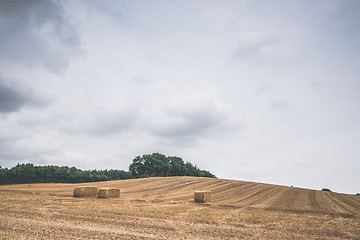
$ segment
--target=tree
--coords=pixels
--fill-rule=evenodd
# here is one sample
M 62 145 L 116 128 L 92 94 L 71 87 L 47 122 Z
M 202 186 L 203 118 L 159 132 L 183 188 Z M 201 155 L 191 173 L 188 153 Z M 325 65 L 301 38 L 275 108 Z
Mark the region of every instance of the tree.
M 66 166 L 61 167 L 57 166 L 35 166 L 29 163 L 30 164 L 18 164 L 14 167 L 10 169 L 4 169 L 0 167 L 0 185 L 8 184 L 29 183 L 56 182 L 75 183 L 84 182 L 99 181 L 114 180 L 127 179 L 132 178 L 131 173 L 120 170 L 109 170 L 111 171 L 103 170 L 100 171 L 96 170 L 83 171 L 74 167 L 70 168 Z
M 14 183 L 29 183 L 34 181 L 35 177 L 34 165 L 32 164 L 29 163 L 25 164 L 18 164 L 10 170 L 10 177 Z
M 170 168 L 170 164 L 169 161 L 165 155 L 157 153 L 154 153 L 150 155 L 145 155 L 143 156 L 144 160 L 144 164 L 147 171 L 147 174 L 151 176 L 164 176 L 164 177 L 169 175 Z
M 189 162 L 184 163 L 183 159 L 179 157 L 173 156 L 166 156 L 162 154 L 158 153 L 149 154 L 135 157 L 129 167 L 129 170 L 134 177 L 162 176 L 191 176 L 206 177 L 210 177 L 214 178 L 216 176 L 205 170 L 201 170 L 196 166 L 195 166 Z
M 184 176 L 186 173 L 186 169 L 185 164 L 182 158 L 178 157 L 168 157 L 170 164 L 170 176 Z
M 216 178 L 216 176 L 211 173 L 210 172 L 205 170 L 201 170 L 201 176 L 203 177 Z
M 189 162 L 186 162 L 185 166 L 186 168 L 186 176 L 194 176 L 201 177 L 201 173 L 199 168 L 196 166 L 195 166 Z
M 129 170 L 134 177 L 158 176 L 168 176 L 169 174 L 170 169 L 170 165 L 169 161 L 165 155 L 157 153 L 155 153 L 151 154 L 143 155 L 142 157 L 138 156 L 134 158 L 132 164 L 130 164 L 129 169 Z
M 0 165 L 0 185 L 3 184 L 8 184 L 9 182 L 8 172 L 9 172 L 7 168 L 2 168 Z
M 132 164 L 130 164 L 129 169 L 129 170 L 134 177 L 144 176 L 146 173 L 146 169 L 144 163 L 145 161 L 143 157 L 138 156 L 134 158 Z

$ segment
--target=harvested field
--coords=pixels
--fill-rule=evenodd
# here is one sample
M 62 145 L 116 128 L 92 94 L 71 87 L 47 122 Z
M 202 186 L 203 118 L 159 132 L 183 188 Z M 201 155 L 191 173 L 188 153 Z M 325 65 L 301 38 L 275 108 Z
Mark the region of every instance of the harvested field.
M 0 186 L 0 239 L 192 239 L 360 239 L 360 196 L 342 194 L 265 184 L 217 179 L 186 177 L 169 177 L 167 178 L 154 178 L 80 184 L 31 184 Z M 78 186 L 95 186 L 99 188 L 121 188 L 121 198 L 73 198 L 73 189 Z M 208 189 L 211 193 L 211 203 L 198 204 L 194 202 L 194 192 L 200 189 Z

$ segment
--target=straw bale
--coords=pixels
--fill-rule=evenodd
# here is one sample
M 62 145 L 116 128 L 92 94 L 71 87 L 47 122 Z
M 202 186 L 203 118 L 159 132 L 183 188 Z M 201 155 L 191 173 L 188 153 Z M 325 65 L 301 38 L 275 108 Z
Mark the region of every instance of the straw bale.
M 100 188 L 98 192 L 98 198 L 119 198 L 120 196 L 120 189 L 116 188 Z
M 209 191 L 195 191 L 194 196 L 194 201 L 198 203 L 206 203 L 211 202 L 211 192 Z
M 81 186 L 79 187 L 75 187 L 74 191 L 73 192 L 74 197 L 96 197 L 98 192 L 98 188 L 93 186 Z

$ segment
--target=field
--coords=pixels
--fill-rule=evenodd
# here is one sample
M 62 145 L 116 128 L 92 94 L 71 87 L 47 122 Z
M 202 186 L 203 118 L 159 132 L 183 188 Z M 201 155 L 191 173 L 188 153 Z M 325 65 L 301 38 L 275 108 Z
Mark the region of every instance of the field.
M 32 184 L 0 186 L 0 239 L 207 239 L 360 239 L 360 196 L 249 182 L 217 179 L 186 177 L 170 177 L 166 178 L 153 178 L 79 184 Z M 121 189 L 121 197 L 116 199 L 74 198 L 72 194 L 74 187 L 84 185 L 102 187 L 116 187 Z M 208 204 L 194 203 L 193 195 L 195 190 L 210 190 L 212 194 L 212 202 Z

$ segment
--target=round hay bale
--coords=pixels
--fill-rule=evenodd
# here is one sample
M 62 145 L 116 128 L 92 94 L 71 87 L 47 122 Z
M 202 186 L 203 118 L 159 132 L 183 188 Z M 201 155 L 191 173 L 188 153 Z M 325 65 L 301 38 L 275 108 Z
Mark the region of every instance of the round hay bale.
M 98 188 L 93 186 L 82 186 L 78 187 L 75 187 L 74 191 L 73 192 L 73 196 L 76 197 L 97 197 L 98 192 Z

